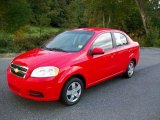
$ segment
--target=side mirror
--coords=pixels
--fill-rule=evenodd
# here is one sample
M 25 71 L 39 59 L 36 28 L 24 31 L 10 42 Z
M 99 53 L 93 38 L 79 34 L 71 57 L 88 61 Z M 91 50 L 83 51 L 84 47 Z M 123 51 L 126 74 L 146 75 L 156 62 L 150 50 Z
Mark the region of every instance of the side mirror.
M 103 48 L 100 48 L 96 47 L 91 50 L 91 55 L 97 55 L 104 54 L 104 52 L 105 52 Z

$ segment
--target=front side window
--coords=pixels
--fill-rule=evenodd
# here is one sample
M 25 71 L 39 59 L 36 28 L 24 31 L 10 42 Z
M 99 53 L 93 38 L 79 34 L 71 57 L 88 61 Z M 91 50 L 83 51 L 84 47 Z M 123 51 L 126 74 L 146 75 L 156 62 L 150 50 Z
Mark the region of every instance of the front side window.
M 98 37 L 94 42 L 92 46 L 92 48 L 99 47 L 105 49 L 103 50 L 107 50 L 113 48 L 112 37 L 110 33 L 106 33 L 102 34 L 99 36 Z
M 120 46 L 125 45 L 128 43 L 127 40 L 127 39 L 123 34 L 119 33 L 113 33 L 116 41 L 116 46 Z
M 68 52 L 74 52 L 79 51 L 85 46 L 92 36 L 93 36 L 94 32 L 84 31 L 80 31 L 76 30 L 78 31 L 70 31 L 64 32 L 60 34 L 56 37 L 52 39 L 49 43 L 42 47 L 45 49 L 52 50 L 54 50 Z

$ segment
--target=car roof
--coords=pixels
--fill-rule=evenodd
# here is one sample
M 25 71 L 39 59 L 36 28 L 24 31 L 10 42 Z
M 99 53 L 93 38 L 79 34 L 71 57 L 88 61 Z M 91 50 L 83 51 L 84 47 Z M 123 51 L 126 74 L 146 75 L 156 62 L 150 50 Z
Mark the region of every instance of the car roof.
M 108 28 L 75 28 L 77 29 L 73 29 L 71 30 L 76 30 L 89 31 L 98 33 L 103 32 L 108 32 L 113 31 L 118 32 L 122 32 L 122 31 L 114 29 Z

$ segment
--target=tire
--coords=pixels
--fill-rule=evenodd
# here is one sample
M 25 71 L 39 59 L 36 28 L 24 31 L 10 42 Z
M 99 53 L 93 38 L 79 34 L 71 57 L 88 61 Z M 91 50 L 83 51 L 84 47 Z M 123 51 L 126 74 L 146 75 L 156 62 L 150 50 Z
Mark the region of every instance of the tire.
M 74 78 L 70 78 L 66 84 L 64 86 L 61 93 L 61 100 L 63 104 L 70 106 L 75 104 L 78 103 L 82 95 L 84 89 L 84 85 L 81 79 L 80 79 L 76 77 L 72 77 Z
M 128 65 L 126 72 L 124 73 L 124 77 L 127 78 L 131 78 L 133 76 L 135 68 L 135 62 L 134 61 L 130 61 L 130 63 Z

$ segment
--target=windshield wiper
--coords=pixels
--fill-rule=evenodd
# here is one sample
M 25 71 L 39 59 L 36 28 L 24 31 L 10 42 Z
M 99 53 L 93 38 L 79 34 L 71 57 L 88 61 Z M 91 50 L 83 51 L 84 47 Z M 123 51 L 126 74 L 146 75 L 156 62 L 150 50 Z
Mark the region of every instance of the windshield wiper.
M 66 52 L 68 52 L 60 48 L 45 48 L 48 50 L 53 51 L 57 51 Z
M 44 45 L 43 46 L 39 46 L 41 47 L 39 48 L 46 49 L 46 46 Z
M 48 48 L 45 46 L 43 46 L 39 47 L 46 50 L 55 51 L 68 52 L 60 48 Z

